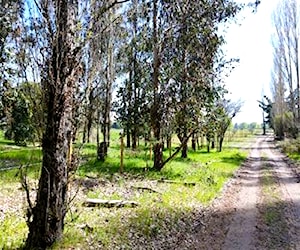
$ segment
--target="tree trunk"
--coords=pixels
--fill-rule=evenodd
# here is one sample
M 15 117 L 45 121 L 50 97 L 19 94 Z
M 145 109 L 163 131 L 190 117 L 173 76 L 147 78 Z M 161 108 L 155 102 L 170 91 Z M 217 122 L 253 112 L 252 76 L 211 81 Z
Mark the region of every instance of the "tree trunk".
M 155 143 L 153 148 L 154 160 L 154 164 L 153 168 L 156 170 L 160 171 L 162 168 L 163 160 L 163 156 L 162 143 Z
M 200 148 L 201 150 L 204 146 L 204 136 L 205 135 L 201 134 L 200 144 Z
M 211 143 L 209 138 L 207 138 L 207 153 L 210 153 L 210 143 Z
M 137 133 L 136 126 L 135 123 L 133 128 L 132 135 L 132 145 L 131 145 L 133 150 L 137 148 Z
M 213 136 L 211 143 L 211 149 L 215 149 L 215 138 Z
M 91 132 L 92 124 L 92 117 L 89 117 L 87 123 L 87 138 L 86 139 L 88 144 L 90 141 Z
M 199 142 L 199 137 L 198 133 L 196 139 L 196 144 L 199 151 L 201 148 L 202 148 Z
M 110 128 L 111 126 L 110 121 L 107 125 L 107 137 L 106 144 L 107 142 L 107 147 L 110 147 Z
M 162 167 L 163 159 L 163 153 L 161 139 L 160 127 L 161 123 L 161 119 L 159 101 L 159 91 L 158 93 L 159 85 L 159 70 L 160 62 L 159 58 L 158 39 L 157 15 L 158 1 L 154 0 L 153 3 L 153 15 L 152 19 L 153 23 L 153 77 L 152 81 L 153 85 L 153 103 L 151 111 L 151 116 L 152 126 L 154 137 L 156 141 L 153 147 L 154 159 L 154 163 L 153 168 L 160 171 Z
M 193 151 L 196 151 L 196 137 L 194 133 L 192 136 L 192 147 Z
M 222 135 L 219 139 L 219 152 L 222 152 L 222 149 L 224 138 Z
M 183 143 L 182 141 L 183 144 L 181 154 L 181 158 L 187 158 L 187 151 L 188 147 L 187 142 L 185 137 Z
M 83 131 L 82 143 L 85 144 L 86 143 L 86 139 L 87 125 L 85 121 Z
M 97 152 L 97 159 L 101 161 L 104 161 L 107 156 L 107 149 L 108 147 L 106 142 L 101 142 L 99 145 Z
M 169 156 L 173 155 L 172 154 L 172 135 L 168 135 L 167 138 L 167 147 L 169 151 Z
M 42 79 L 45 93 L 47 112 L 47 123 L 45 132 L 43 138 L 43 158 L 41 174 L 35 207 L 31 211 L 31 215 L 28 219 L 29 232 L 24 249 L 45 249 L 61 238 L 64 226 L 64 220 L 67 209 L 67 197 L 68 169 L 71 159 L 72 128 L 73 118 L 72 110 L 73 104 L 73 94 L 76 75 L 73 70 L 75 70 L 76 60 L 73 53 L 74 46 L 72 43 L 74 36 L 70 31 L 76 10 L 75 3 L 72 4 L 67 1 L 56 1 L 56 31 L 52 46 L 52 53 L 49 59 L 49 67 L 46 73 L 46 78 Z
M 110 128 L 111 124 L 110 117 L 112 102 L 112 93 L 113 83 L 115 80 L 115 70 L 114 49 L 114 41 L 115 33 L 113 24 L 113 20 L 115 12 L 115 8 L 111 8 L 109 12 L 109 33 L 110 33 L 108 49 L 108 63 L 107 82 L 107 86 L 106 101 L 105 108 L 106 106 L 105 118 L 104 116 L 105 121 L 106 137 L 104 140 L 106 142 L 106 146 L 109 147 L 110 143 Z
M 130 130 L 127 126 L 126 133 L 126 147 L 129 148 L 130 148 L 131 144 L 131 135 Z

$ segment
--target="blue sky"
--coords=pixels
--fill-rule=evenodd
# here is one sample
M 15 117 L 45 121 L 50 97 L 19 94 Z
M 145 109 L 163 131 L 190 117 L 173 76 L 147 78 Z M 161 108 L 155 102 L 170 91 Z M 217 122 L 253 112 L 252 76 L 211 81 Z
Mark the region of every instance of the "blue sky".
M 242 12 L 237 24 L 231 24 L 225 36 L 227 43 L 224 49 L 229 58 L 240 58 L 240 62 L 228 78 L 225 80 L 227 88 L 230 93 L 229 98 L 233 100 L 241 99 L 244 103 L 242 109 L 233 122 L 257 122 L 262 123 L 262 114 L 261 110 L 258 106 L 257 100 L 261 99 L 263 93 L 270 96 L 270 87 L 272 64 L 273 63 L 271 37 L 273 28 L 271 15 L 280 0 L 262 0 L 255 14 L 249 9 Z M 237 2 L 246 3 L 250 1 L 241 0 Z

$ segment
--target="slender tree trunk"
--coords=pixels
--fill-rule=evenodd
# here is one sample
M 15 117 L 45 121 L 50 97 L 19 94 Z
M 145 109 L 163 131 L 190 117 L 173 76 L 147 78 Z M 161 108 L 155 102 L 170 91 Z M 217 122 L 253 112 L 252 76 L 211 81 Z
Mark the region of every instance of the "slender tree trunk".
M 192 136 L 192 147 L 193 151 L 196 151 L 196 137 L 194 133 Z
M 201 134 L 200 143 L 200 148 L 202 149 L 204 146 L 204 136 L 205 135 Z
M 207 137 L 207 152 L 210 153 L 210 142 L 211 144 L 210 138 Z
M 87 126 L 87 143 L 91 142 L 90 141 L 91 136 L 92 124 L 92 120 L 91 117 L 88 121 Z
M 132 131 L 132 149 L 136 149 L 137 147 L 137 133 L 136 126 L 135 123 Z
M 56 1 L 56 30 L 51 57 L 49 61 L 49 67 L 43 82 L 46 99 L 47 115 L 47 123 L 45 132 L 43 138 L 43 158 L 41 174 L 35 207 L 31 211 L 32 213 L 28 223 L 29 227 L 29 232 L 24 249 L 45 249 L 61 238 L 64 226 L 64 220 L 67 210 L 67 198 L 68 168 L 71 162 L 71 151 L 73 120 L 73 98 L 74 84 L 76 80 L 74 71 L 69 71 L 74 65 L 75 60 L 72 56 L 73 49 L 72 42 L 75 39 L 70 31 L 72 26 L 71 22 L 75 20 L 76 3 L 65 1 Z
M 110 141 L 110 114 L 111 110 L 112 94 L 112 89 L 113 83 L 115 79 L 114 57 L 114 43 L 113 45 L 114 39 L 114 31 L 113 22 L 114 8 L 113 8 L 109 10 L 109 28 L 108 49 L 108 59 L 107 78 L 106 89 L 105 106 L 104 117 L 103 132 L 104 130 L 103 137 L 103 141 L 106 145 L 106 147 L 109 147 Z
M 139 88 L 137 68 L 137 46 L 136 42 L 137 26 L 137 5 L 138 5 L 137 1 L 134 1 L 135 10 L 135 14 L 133 20 L 133 36 L 132 57 L 132 74 L 133 94 L 133 101 L 132 114 L 134 118 L 133 120 L 132 129 L 132 149 L 136 149 L 137 147 L 138 133 L 139 120 L 138 107 L 139 103 L 137 90 Z
M 87 125 L 85 121 L 83 131 L 82 143 L 84 143 L 82 144 L 86 143 L 86 139 Z
M 222 135 L 219 139 L 219 152 L 222 152 L 222 150 L 224 138 Z
M 202 148 L 199 142 L 199 136 L 197 133 L 196 142 L 198 150 L 200 150 Z
M 188 137 L 187 132 L 182 133 L 184 134 L 179 134 L 178 137 L 180 141 L 182 146 L 181 153 L 181 158 L 187 158 L 188 142 Z M 186 131 L 186 128 L 185 129 Z
M 158 170 L 160 171 L 162 166 L 163 160 L 163 156 L 162 143 L 155 143 L 153 147 L 154 161 L 154 169 Z
M 131 147 L 131 135 L 130 130 L 127 124 L 126 133 L 126 147 L 129 148 Z
M 215 138 L 213 137 L 211 141 L 211 149 L 215 149 Z
M 173 155 L 172 154 L 172 135 L 168 135 L 167 138 L 167 147 L 169 151 L 169 156 Z
M 159 95 L 158 91 L 159 83 L 159 67 L 160 63 L 159 60 L 158 39 L 157 35 L 158 30 L 157 25 L 157 0 L 154 0 L 153 3 L 153 56 L 153 80 L 152 78 L 153 84 L 153 104 L 151 112 L 151 116 L 152 126 L 153 131 L 155 140 L 153 148 L 154 156 L 154 163 L 153 168 L 160 171 L 162 167 L 163 159 L 163 154 L 161 138 L 161 132 L 160 128 L 161 122 L 161 117 L 159 107 Z

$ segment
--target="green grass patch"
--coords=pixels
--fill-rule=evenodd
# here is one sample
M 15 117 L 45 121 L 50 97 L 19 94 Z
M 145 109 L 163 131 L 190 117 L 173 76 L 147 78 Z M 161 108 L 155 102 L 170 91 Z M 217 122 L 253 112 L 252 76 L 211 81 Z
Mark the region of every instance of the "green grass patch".
M 24 240 L 27 235 L 28 231 L 27 225 L 25 219 L 18 215 L 7 213 L 3 219 L 0 219 L 0 227 L 1 231 L 0 236 L 0 249 L 6 250 L 15 249 L 19 249 L 22 245 Z
M 282 148 L 283 152 L 287 154 L 289 158 L 294 159 L 292 160 L 300 161 L 300 138 L 296 138 L 298 139 L 286 139 L 283 141 L 278 142 L 278 145 Z
M 85 161 L 76 172 L 76 181 L 73 188 L 80 187 L 80 194 L 75 200 L 66 218 L 65 232 L 62 241 L 54 245 L 52 249 L 68 249 L 72 248 L 85 249 L 93 248 L 98 249 L 114 249 L 118 248 L 131 249 L 136 246 L 135 243 L 155 249 L 155 242 L 161 242 L 167 249 L 171 249 L 172 245 L 164 240 L 185 233 L 191 230 L 195 211 L 200 207 L 208 205 L 220 192 L 225 183 L 235 172 L 246 158 L 248 152 L 237 149 L 234 144 L 229 144 L 222 152 L 188 151 L 188 159 L 182 159 L 179 155 L 159 172 L 152 169 L 153 162 L 150 158 L 149 147 L 141 146 L 137 150 L 125 149 L 124 156 L 124 174 L 119 174 L 120 162 L 119 131 L 114 129 L 107 159 L 103 162 L 95 160 L 97 149 L 95 143 L 84 144 L 80 151 Z M 20 147 L 0 152 L 0 160 L 21 164 L 36 163 L 41 162 L 41 150 L 36 148 L 24 148 Z M 85 198 L 133 200 L 140 204 L 135 208 L 87 208 L 82 205 Z M 11 184 L 19 182 L 19 173 L 17 168 L 0 172 L 0 185 L 6 188 L 4 197 L 10 193 Z M 22 241 L 26 236 L 25 224 L 18 224 L 16 241 L 11 243 L 16 248 L 21 245 Z M 29 178 L 32 182 L 38 178 L 40 165 L 28 167 Z M 156 192 L 136 190 L 132 186 L 148 187 Z M 14 235 L 9 228 L 3 232 L 5 239 Z M 166 183 L 162 180 L 171 180 L 175 183 Z M 184 183 L 193 183 L 193 185 L 184 185 Z M 167 158 L 168 151 L 163 152 Z M 9 220 L 14 218 L 9 215 Z
M 42 158 L 42 154 L 41 149 L 31 148 L 20 148 L 19 150 L 13 149 L 15 150 L 4 151 L 0 152 L 0 160 L 5 161 L 9 161 L 21 164 L 25 164 L 29 163 L 33 164 L 34 163 L 41 162 Z
M 79 169 L 79 177 L 84 179 L 86 175 L 93 176 L 106 181 L 105 186 L 95 188 L 87 192 L 86 196 L 90 198 L 134 200 L 140 204 L 137 208 L 110 209 L 104 208 L 89 208 L 79 207 L 77 211 L 78 219 L 67 225 L 64 240 L 56 249 L 66 248 L 79 245 L 82 247 L 83 242 L 77 239 L 72 240 L 71 236 L 77 234 L 80 239 L 84 238 L 84 245 L 97 247 L 103 249 L 112 249 L 116 248 L 133 249 L 134 243 L 142 239 L 145 246 L 152 246 L 153 242 L 159 241 L 161 237 L 171 238 L 179 232 L 185 233 L 192 229 L 193 213 L 195 209 L 207 204 L 218 195 L 224 184 L 246 158 L 247 153 L 234 149 L 226 149 L 222 153 L 215 152 L 209 153 L 203 152 L 194 152 L 190 151 L 188 159 L 177 158 L 169 164 L 160 172 L 153 171 L 147 164 L 143 150 L 132 152 L 128 151 L 125 161 L 125 174 L 119 174 L 119 158 L 109 156 L 106 162 L 89 161 Z M 135 191 L 130 188 L 131 185 L 146 186 L 150 184 L 152 189 L 159 193 L 141 192 Z M 164 183 L 159 180 L 174 180 L 179 183 Z M 194 186 L 185 186 L 183 182 L 195 183 Z M 81 225 L 80 231 L 77 226 Z

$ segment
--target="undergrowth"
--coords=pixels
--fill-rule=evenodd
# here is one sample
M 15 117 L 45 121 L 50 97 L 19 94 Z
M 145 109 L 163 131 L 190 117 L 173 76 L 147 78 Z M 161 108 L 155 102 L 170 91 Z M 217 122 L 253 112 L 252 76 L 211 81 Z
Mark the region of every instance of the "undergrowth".
M 278 142 L 278 144 L 281 148 L 283 151 L 283 152 L 287 154 L 289 158 L 294 159 L 292 160 L 300 161 L 300 138 L 296 138 L 298 139 L 286 139 L 283 141 Z
M 163 245 L 170 248 L 175 246 L 181 235 L 193 229 L 193 223 L 197 215 L 196 210 L 207 205 L 218 195 L 226 181 L 233 176 L 234 172 L 246 158 L 247 152 L 233 148 L 225 147 L 223 152 L 215 152 L 207 153 L 203 150 L 188 153 L 189 159 L 182 159 L 178 156 L 173 161 L 166 165 L 161 172 L 153 171 L 152 166 L 152 159 L 150 159 L 149 147 L 143 146 L 136 150 L 125 149 L 124 174 L 119 174 L 120 158 L 120 149 L 118 145 L 118 139 L 115 138 L 109 150 L 107 159 L 103 162 L 95 161 L 96 151 L 95 144 L 85 144 L 80 152 L 83 157 L 83 161 L 76 173 L 74 181 L 70 186 L 71 197 L 79 190 L 74 201 L 70 206 L 66 219 L 65 232 L 62 240 L 54 245 L 53 249 L 113 249 L 134 249 L 138 246 L 142 246 L 155 249 Z M 14 214 L 8 214 L 5 219 L 1 218 L 1 226 L 2 232 L 1 236 L 2 248 L 19 248 L 26 237 L 27 231 L 25 220 L 25 200 L 23 199 L 24 206 L 20 210 L 22 215 L 16 223 Z M 0 158 L 5 161 L 15 161 L 19 164 L 40 163 L 41 151 L 37 147 L 34 151 L 24 148 L 1 151 Z M 93 198 L 121 200 L 132 200 L 139 203 L 136 208 L 89 208 L 82 205 L 86 198 Z M 12 187 L 16 187 L 20 179 L 18 168 L 9 170 L 0 171 L 0 186 L 8 190 Z M 33 182 L 38 179 L 40 164 L 28 167 L 29 181 Z M 18 197 L 24 197 L 20 188 L 13 191 Z M 0 198 L 5 202 L 8 193 L 0 193 Z M 8 225 L 16 225 L 16 230 L 12 230 Z M 137 187 L 145 187 L 149 190 L 141 190 Z M 36 186 L 31 192 L 36 192 Z M 174 181 L 169 183 L 164 180 Z

